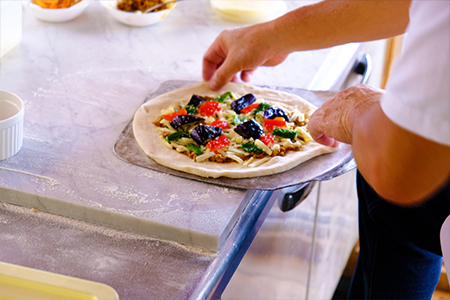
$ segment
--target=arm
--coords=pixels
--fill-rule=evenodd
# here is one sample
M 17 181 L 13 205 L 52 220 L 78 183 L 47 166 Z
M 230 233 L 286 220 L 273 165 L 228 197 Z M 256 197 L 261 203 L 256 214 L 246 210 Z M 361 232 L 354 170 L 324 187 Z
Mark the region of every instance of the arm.
M 417 135 L 393 123 L 383 112 L 380 105 L 380 100 L 384 91 L 365 85 L 357 85 L 339 93 L 314 113 L 308 125 L 311 134 L 317 141 L 329 145 L 335 145 L 337 140 L 353 145 L 353 154 L 360 172 L 378 194 L 387 200 L 397 204 L 406 206 L 421 203 L 446 183 L 450 177 L 450 147 L 432 141 Z
M 242 71 L 241 78 L 245 81 L 249 81 L 251 73 L 259 66 L 273 66 L 283 62 L 290 52 L 324 48 L 351 42 L 373 40 L 389 37 L 403 33 L 409 21 L 408 9 L 410 4 L 410 0 L 397 0 L 393 1 L 375 0 L 356 1 L 352 0 L 328 0 L 313 5 L 301 7 L 275 20 L 269 22 L 222 32 L 206 52 L 203 59 L 203 79 L 210 82 L 211 89 L 218 90 L 229 81 L 237 79 L 236 74 Z

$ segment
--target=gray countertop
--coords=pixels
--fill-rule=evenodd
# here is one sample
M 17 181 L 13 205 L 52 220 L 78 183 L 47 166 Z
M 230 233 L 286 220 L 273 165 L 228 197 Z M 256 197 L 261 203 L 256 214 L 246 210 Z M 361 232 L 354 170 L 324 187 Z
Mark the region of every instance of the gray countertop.
M 64 230 L 64 218 L 46 222 L 45 212 L 100 224 L 130 232 L 130 236 L 115 237 L 112 241 L 121 245 L 120 251 L 131 253 L 133 264 L 143 255 L 165 252 L 152 246 L 159 243 L 169 244 L 187 254 L 183 257 L 192 263 L 194 275 L 189 279 L 190 289 L 195 286 L 195 278 L 201 278 L 196 268 L 204 274 L 220 249 L 255 192 L 240 189 L 226 188 L 160 173 L 124 162 L 116 157 L 112 150 L 119 135 L 147 96 L 163 82 L 169 80 L 201 80 L 201 62 L 203 54 L 214 39 L 223 29 L 244 26 L 223 20 L 214 14 L 207 1 L 181 1 L 170 15 L 160 23 L 147 27 L 138 28 L 125 26 L 113 19 L 95 0 L 79 18 L 65 23 L 45 23 L 24 12 L 23 19 L 23 39 L 17 47 L 1 59 L 0 89 L 16 93 L 25 101 L 24 144 L 22 150 L 13 157 L 0 162 L 0 201 L 36 209 L 43 212 L 21 227 L 31 214 L 27 209 L 2 204 L 2 225 L 0 260 L 100 281 L 117 267 L 111 262 L 118 258 L 111 253 L 102 255 L 104 249 L 113 247 L 104 236 L 100 242 L 98 235 L 108 235 L 108 229 L 91 224 L 82 225 L 95 227 L 96 233 L 87 232 L 78 226 Z M 293 53 L 282 65 L 272 68 L 260 68 L 251 84 L 311 89 L 332 49 Z M 19 242 L 38 237 L 34 232 L 40 226 L 51 233 L 42 233 L 49 244 L 56 243 L 63 251 L 55 257 L 48 257 L 44 248 L 14 254 Z M 89 268 L 100 274 L 82 273 L 87 262 L 73 265 L 67 258 L 85 259 L 70 252 L 71 243 L 78 244 L 77 235 L 87 254 L 98 253 L 101 257 Z M 142 299 L 128 290 L 124 284 L 119 290 L 130 299 Z M 287 1 L 289 9 L 305 4 L 305 1 Z M 33 258 L 42 257 L 42 264 L 26 260 L 27 255 Z M 174 290 L 184 289 L 174 283 Z M 27 233 L 27 226 L 36 226 Z M 191 293 L 185 290 L 182 299 Z M 189 264 L 182 267 L 189 269 Z

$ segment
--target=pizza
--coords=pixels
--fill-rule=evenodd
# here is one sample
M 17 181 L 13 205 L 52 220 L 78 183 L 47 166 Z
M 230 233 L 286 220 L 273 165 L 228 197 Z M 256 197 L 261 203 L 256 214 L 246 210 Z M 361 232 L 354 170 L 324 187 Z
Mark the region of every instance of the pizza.
M 170 168 L 204 177 L 216 177 L 245 178 L 276 174 L 290 169 L 316 156 L 338 150 L 314 142 L 306 129 L 309 118 L 316 108 L 310 103 L 296 95 L 275 90 L 234 83 L 229 83 L 220 91 L 216 92 L 209 90 L 207 82 L 181 88 L 156 97 L 146 102 L 137 110 L 133 122 L 133 132 L 137 142 L 145 154 L 160 164 Z

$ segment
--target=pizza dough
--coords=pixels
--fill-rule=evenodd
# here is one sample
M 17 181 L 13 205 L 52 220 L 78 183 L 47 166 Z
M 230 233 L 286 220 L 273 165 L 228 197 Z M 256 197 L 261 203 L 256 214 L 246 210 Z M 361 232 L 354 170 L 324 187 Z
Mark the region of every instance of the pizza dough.
M 134 135 L 141 149 L 151 158 L 163 166 L 204 177 L 218 178 L 218 177 L 241 178 L 257 177 L 284 172 L 310 159 L 319 155 L 335 151 L 339 148 L 327 147 L 313 141 L 305 145 L 301 151 L 290 151 L 287 155 L 274 157 L 269 161 L 259 166 L 252 168 L 235 163 L 227 163 L 223 164 L 207 161 L 198 163 L 185 155 L 169 149 L 160 141 L 160 134 L 153 122 L 161 115 L 161 111 L 166 109 L 170 106 L 186 105 L 193 94 L 217 97 L 226 92 L 230 91 L 242 96 L 249 93 L 253 94 L 258 98 L 262 98 L 267 102 L 274 105 L 278 104 L 289 107 L 297 107 L 298 111 L 307 112 L 311 115 L 317 108 L 310 103 L 296 95 L 274 90 L 233 83 L 228 83 L 221 91 L 215 92 L 210 90 L 207 83 L 201 83 L 196 85 L 184 87 L 161 95 L 144 103 L 135 114 L 133 122 L 133 129 Z

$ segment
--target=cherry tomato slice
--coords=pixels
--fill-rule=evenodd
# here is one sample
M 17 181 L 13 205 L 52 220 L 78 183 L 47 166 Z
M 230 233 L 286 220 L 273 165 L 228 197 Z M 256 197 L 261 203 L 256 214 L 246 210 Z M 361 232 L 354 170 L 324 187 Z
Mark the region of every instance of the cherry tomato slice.
M 223 129 L 229 128 L 229 127 L 228 123 L 224 120 L 217 120 L 213 122 L 209 125 L 215 127 L 219 127 Z
M 221 148 L 226 146 L 230 144 L 230 143 L 226 136 L 224 135 L 220 135 L 222 136 L 217 137 L 209 142 L 207 143 L 207 147 L 212 151 L 214 152 Z
M 280 128 L 285 127 L 288 125 L 283 117 L 277 117 L 273 119 L 264 119 L 264 125 L 269 132 L 273 132 L 271 131 L 275 128 Z
M 162 118 L 167 119 L 165 120 L 172 121 L 176 116 L 183 115 L 187 115 L 187 111 L 186 108 L 184 108 L 169 114 L 162 115 Z
M 247 113 L 255 109 L 259 106 L 259 103 L 253 103 L 242 109 L 241 110 L 240 112 L 245 114 L 246 113 Z
M 199 109 L 198 107 L 198 112 L 203 116 L 211 116 L 221 110 L 221 104 L 218 102 L 210 100 L 210 101 L 205 102 Z

